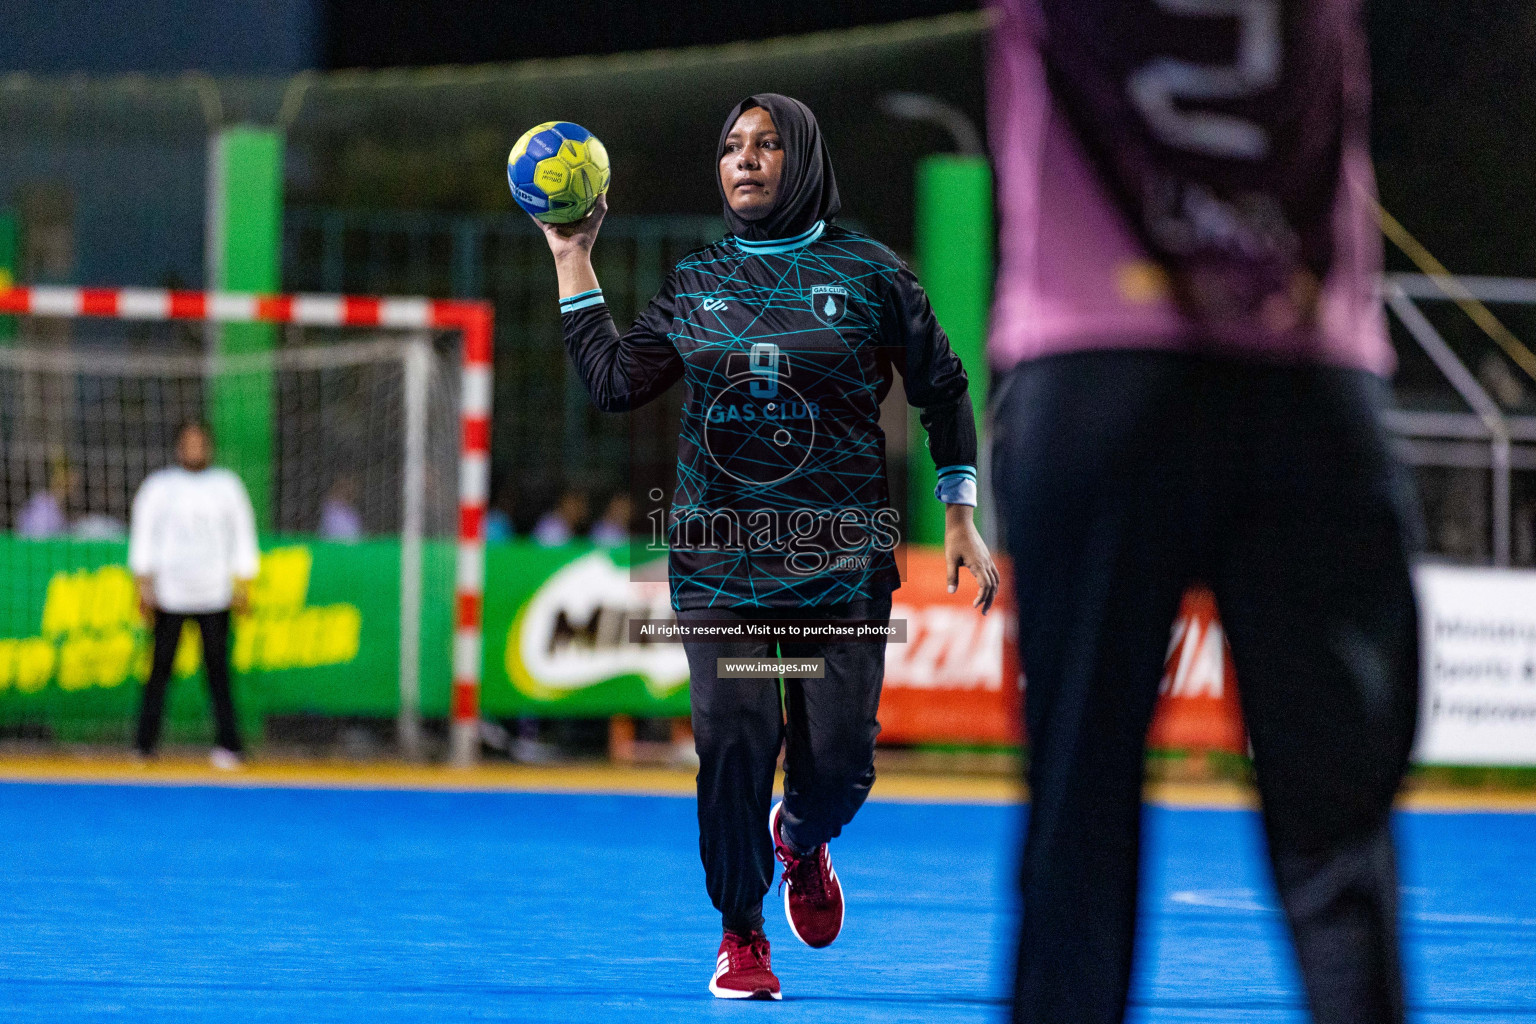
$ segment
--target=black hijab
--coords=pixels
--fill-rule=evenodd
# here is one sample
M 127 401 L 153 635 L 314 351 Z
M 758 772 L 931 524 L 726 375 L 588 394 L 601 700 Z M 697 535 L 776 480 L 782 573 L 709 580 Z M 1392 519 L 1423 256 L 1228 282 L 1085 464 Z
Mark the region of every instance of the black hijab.
M 724 204 L 724 217 L 733 235 L 748 241 L 761 241 L 790 238 L 809 230 L 817 220 L 831 221 L 840 211 L 840 201 L 832 165 L 814 115 L 801 101 L 775 93 L 765 93 L 748 97 L 735 106 L 726 120 L 717 145 L 715 178 Z M 732 210 L 720 181 L 719 168 L 727 138 L 741 114 L 754 106 L 767 110 L 784 144 L 784 158 L 779 191 L 767 215 L 755 221 L 745 220 Z

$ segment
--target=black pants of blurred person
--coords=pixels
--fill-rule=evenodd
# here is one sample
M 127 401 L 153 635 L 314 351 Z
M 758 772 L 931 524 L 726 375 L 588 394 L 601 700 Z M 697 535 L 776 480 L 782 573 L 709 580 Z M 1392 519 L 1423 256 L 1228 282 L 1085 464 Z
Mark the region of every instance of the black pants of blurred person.
M 204 663 L 215 722 L 217 746 L 238 753 L 242 749 L 231 691 L 229 663 L 230 612 L 226 609 L 207 613 L 187 614 L 158 611 L 154 613 L 152 668 L 143 692 L 137 730 L 136 747 L 144 755 L 152 754 L 158 743 L 167 688 L 172 672 L 176 651 L 184 624 L 189 619 L 196 622 L 201 635 Z
M 727 929 L 744 936 L 762 927 L 762 902 L 772 883 L 776 860 L 768 826 L 778 754 L 784 747 L 784 834 L 797 849 L 807 850 L 836 837 L 864 803 L 873 784 L 877 713 L 884 673 L 885 642 L 770 642 L 687 642 L 692 723 L 700 765 L 697 780 L 700 850 L 709 894 Z M 889 621 L 892 599 L 888 595 L 834 606 L 793 609 L 718 609 L 679 612 L 679 621 L 769 620 L 774 618 Z M 779 679 L 719 677 L 716 658 L 825 658 L 823 679 Z
M 1180 595 L 1196 580 L 1212 587 L 1234 656 L 1240 699 L 1251 742 L 1272 871 L 1294 942 L 1313 1017 L 1318 1024 L 1374 1024 L 1404 1020 L 1397 928 L 1398 887 L 1389 812 L 1410 752 L 1418 701 L 1417 617 L 1408 554 L 1419 537 L 1411 490 L 1377 423 L 1386 385 L 1370 374 L 1334 368 L 1276 367 L 1150 352 L 1095 352 L 1049 357 L 1021 365 L 1002 379 L 995 400 L 994 478 L 1016 576 L 1031 798 L 1021 876 L 1023 908 L 1013 1018 L 1023 1024 L 1119 1024 L 1128 996 L 1136 918 L 1144 745 Z

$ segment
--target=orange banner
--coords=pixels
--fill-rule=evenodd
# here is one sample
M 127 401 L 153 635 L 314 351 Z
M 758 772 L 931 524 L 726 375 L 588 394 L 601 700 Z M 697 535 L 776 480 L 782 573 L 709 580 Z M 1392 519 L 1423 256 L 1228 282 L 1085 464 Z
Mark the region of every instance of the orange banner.
M 936 549 L 907 549 L 906 580 L 893 597 L 892 618 L 907 621 L 907 643 L 888 645 L 885 684 L 880 709 L 882 743 L 958 743 L 1007 745 L 1019 743 L 1023 679 L 1017 650 L 1010 567 L 1000 558 L 1003 586 L 995 609 L 985 618 L 969 606 L 976 588 L 968 572 L 962 569 L 959 593 L 947 594 L 942 552 Z M 1186 594 L 1172 630 L 1158 707 L 1148 737 L 1148 746 L 1162 749 L 1246 751 L 1231 658 L 1210 591 L 1195 587 Z
M 947 593 L 943 553 L 939 549 L 907 548 L 904 585 L 893 594 L 892 619 L 907 621 L 907 643 L 888 645 L 885 682 L 879 712 L 882 741 L 898 743 L 968 743 L 1006 745 L 1018 743 L 1019 701 L 1018 672 L 1005 671 L 1004 651 L 1015 646 L 1004 635 L 1014 625 L 1011 610 L 1011 571 L 1002 567 L 1003 590 L 994 609 L 985 617 L 970 606 L 977 588 L 967 569 L 960 569 L 961 584 L 956 594 Z
M 1235 671 L 1223 629 L 1218 618 L 1214 595 L 1202 586 L 1186 591 L 1173 627 L 1159 691 L 1161 698 L 1148 734 L 1148 747 L 1163 749 L 1246 752 L 1247 742 L 1237 696 Z

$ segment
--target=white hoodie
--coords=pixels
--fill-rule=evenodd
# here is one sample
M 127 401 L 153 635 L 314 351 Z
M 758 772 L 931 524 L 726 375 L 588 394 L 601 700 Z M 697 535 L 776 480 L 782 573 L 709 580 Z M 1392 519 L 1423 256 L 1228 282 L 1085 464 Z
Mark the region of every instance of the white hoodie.
M 174 613 L 199 613 L 229 609 L 232 602 L 233 580 L 251 580 L 258 574 L 259 560 L 253 510 L 241 479 L 228 469 L 210 468 L 195 472 L 179 467 L 168 467 L 147 476 L 134 499 L 130 523 L 129 566 L 135 576 L 152 576 L 157 608 Z

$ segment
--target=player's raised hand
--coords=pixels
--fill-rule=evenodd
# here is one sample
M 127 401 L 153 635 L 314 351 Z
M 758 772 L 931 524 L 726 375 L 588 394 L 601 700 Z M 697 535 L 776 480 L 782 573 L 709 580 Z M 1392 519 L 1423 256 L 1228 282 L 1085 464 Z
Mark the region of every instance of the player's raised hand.
M 950 504 L 946 507 L 945 553 L 948 591 L 953 594 L 958 586 L 960 565 L 966 566 L 977 581 L 978 591 L 973 603 L 984 615 L 989 611 L 997 592 L 1000 578 L 998 571 L 985 543 L 976 530 L 973 521 L 973 511 L 970 506 Z
M 543 233 L 557 263 L 573 257 L 581 258 L 589 254 L 594 244 L 602 221 L 608 208 L 606 195 L 600 195 L 596 200 L 591 212 L 581 220 L 560 224 L 547 223 L 530 217 Z

